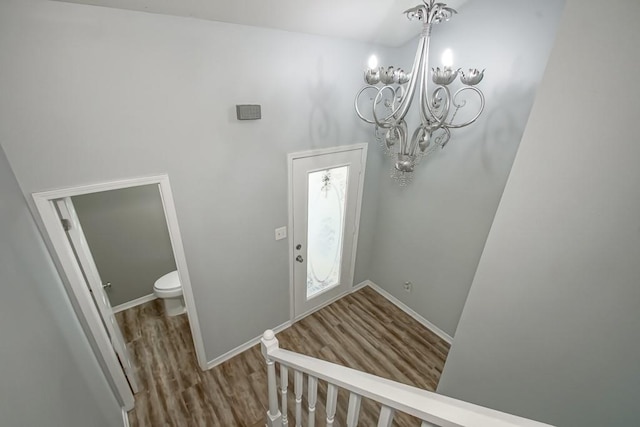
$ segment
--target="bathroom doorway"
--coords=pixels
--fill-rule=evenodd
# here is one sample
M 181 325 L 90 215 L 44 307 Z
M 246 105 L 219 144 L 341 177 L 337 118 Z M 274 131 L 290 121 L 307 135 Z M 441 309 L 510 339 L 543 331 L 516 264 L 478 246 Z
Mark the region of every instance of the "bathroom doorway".
M 103 360 L 105 373 L 112 381 L 114 392 L 125 410 L 133 409 L 133 393 L 140 389 L 138 371 L 143 369 L 143 359 L 156 354 L 138 347 L 143 343 L 156 342 L 159 337 L 149 340 L 137 340 L 145 334 L 141 329 L 146 323 L 153 332 L 172 334 L 165 339 L 168 346 L 181 341 L 188 349 L 187 354 L 191 356 L 193 365 L 205 370 L 207 365 L 175 209 L 168 175 L 149 177 L 70 188 L 33 194 L 35 203 L 78 306 L 78 315 L 83 318 L 96 345 L 96 351 Z M 154 282 L 165 275 L 179 281 L 184 299 L 185 314 L 165 317 L 163 299 L 157 299 L 154 289 Z M 156 353 L 164 350 L 155 348 Z
M 143 304 L 156 298 L 153 291 L 153 284 L 159 278 L 177 269 L 158 185 L 145 185 L 78 195 L 68 198 L 67 204 L 71 204 L 101 277 L 104 288 L 115 313 Z

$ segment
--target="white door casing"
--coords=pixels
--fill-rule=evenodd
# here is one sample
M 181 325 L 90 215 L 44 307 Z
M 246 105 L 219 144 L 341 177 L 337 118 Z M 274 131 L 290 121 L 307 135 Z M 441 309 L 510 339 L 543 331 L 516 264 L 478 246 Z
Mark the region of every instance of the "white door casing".
M 92 338 L 96 355 L 103 363 L 103 372 L 111 381 L 115 397 L 126 411 L 134 407 L 134 397 L 124 372 L 96 305 L 84 279 L 82 271 L 60 221 L 54 201 L 62 198 L 91 193 L 152 184 L 159 185 L 161 197 L 174 256 L 183 290 L 189 323 L 199 366 L 203 370 L 208 370 L 203 339 L 199 324 L 192 287 L 173 198 L 169 178 L 166 174 L 144 177 L 134 178 L 33 193 L 32 195 L 37 212 L 42 220 L 43 232 L 48 237 L 54 257 L 59 262 L 62 276 L 66 279 L 65 286 L 76 303 L 76 315 L 84 322 L 85 332 Z
M 349 292 L 352 288 L 367 148 L 366 143 L 349 146 L 289 154 L 289 226 L 292 231 L 290 243 L 291 317 L 294 322 Z
M 137 375 L 120 328 L 115 318 L 112 308 L 101 279 L 74 207 L 70 197 L 55 200 L 60 219 L 67 221 L 65 230 L 78 262 L 84 274 L 85 279 L 108 334 L 111 342 L 121 364 L 133 392 L 137 393 L 139 389 Z

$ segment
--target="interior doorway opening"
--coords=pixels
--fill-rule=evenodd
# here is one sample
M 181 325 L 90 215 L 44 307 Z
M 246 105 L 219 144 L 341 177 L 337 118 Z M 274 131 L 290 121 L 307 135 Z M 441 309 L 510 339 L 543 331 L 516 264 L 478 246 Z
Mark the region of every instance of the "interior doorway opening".
M 98 356 L 103 362 L 103 369 L 112 386 L 115 395 L 126 411 L 132 409 L 134 404 L 133 393 L 140 390 L 134 362 L 128 351 L 127 344 L 116 318 L 106 290 L 115 285 L 100 275 L 73 203 L 75 198 L 121 190 L 134 189 L 150 186 L 158 191 L 171 251 L 171 265 L 164 265 L 165 269 L 175 266 L 176 275 L 181 285 L 187 320 L 197 364 L 203 370 L 208 368 L 192 290 L 168 175 L 155 176 L 103 183 L 44 192 L 34 193 L 33 197 L 56 256 L 67 280 L 68 290 L 77 303 L 77 314 L 84 322 L 87 331 L 93 339 Z M 145 295 L 150 302 L 153 298 L 152 292 Z M 123 313 L 138 304 L 119 310 Z

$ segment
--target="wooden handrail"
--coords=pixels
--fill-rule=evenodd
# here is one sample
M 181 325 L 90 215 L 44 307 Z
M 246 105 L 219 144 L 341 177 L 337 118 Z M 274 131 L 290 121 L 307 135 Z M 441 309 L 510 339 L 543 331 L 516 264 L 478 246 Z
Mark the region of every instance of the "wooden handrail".
M 278 342 L 272 330 L 266 330 L 262 339 L 262 350 L 267 362 L 276 362 L 315 378 L 320 379 L 359 395 L 376 401 L 397 411 L 404 412 L 436 426 L 445 427 L 550 427 L 550 425 L 498 411 L 383 378 L 360 371 L 290 351 L 279 348 Z M 278 393 L 274 388 L 273 393 Z

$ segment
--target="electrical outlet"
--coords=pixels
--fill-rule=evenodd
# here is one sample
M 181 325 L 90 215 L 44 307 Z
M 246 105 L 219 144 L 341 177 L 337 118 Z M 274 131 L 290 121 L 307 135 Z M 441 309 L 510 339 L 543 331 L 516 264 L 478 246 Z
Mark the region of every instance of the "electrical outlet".
M 408 281 L 404 283 L 404 290 L 407 292 L 411 292 L 412 290 L 412 282 Z

